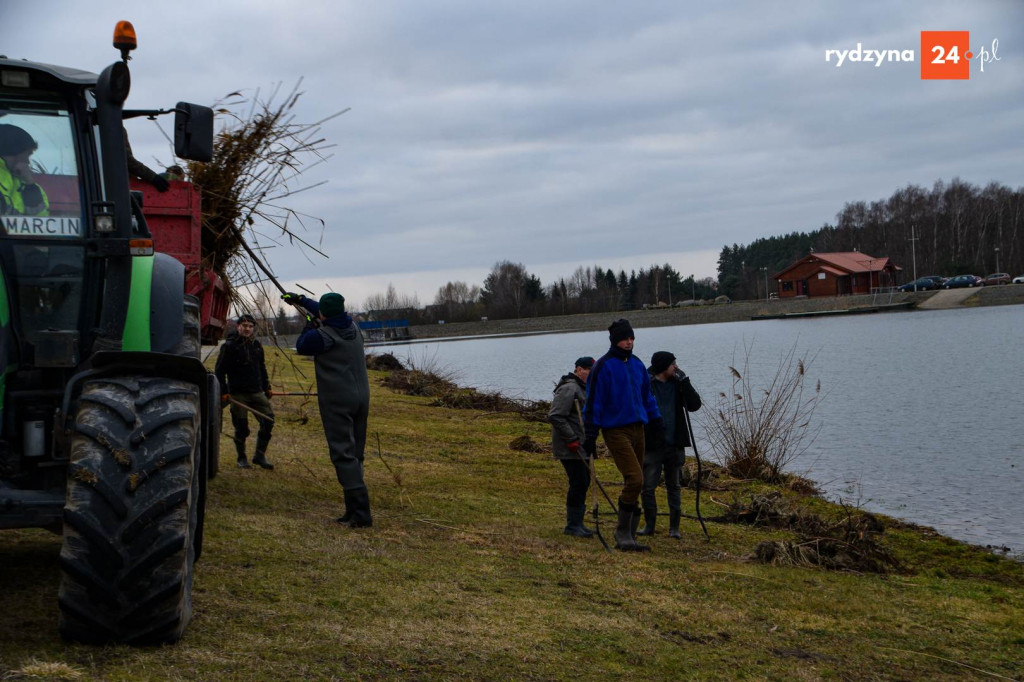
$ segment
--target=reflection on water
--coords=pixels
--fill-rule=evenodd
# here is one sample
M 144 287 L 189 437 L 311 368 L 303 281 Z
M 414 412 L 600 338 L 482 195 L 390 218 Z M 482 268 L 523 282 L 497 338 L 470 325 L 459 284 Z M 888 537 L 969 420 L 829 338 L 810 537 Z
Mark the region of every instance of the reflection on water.
M 798 354 L 813 358 L 807 373 L 828 394 L 815 415 L 823 428 L 807 454 L 791 468 L 817 481 L 829 496 L 932 527 L 950 536 L 978 544 L 1011 547 L 1016 554 L 1024 551 L 1024 438 L 1021 433 L 1024 414 L 1024 305 L 979 309 L 867 315 L 822 319 L 762 321 L 638 329 L 635 353 L 647 363 L 656 350 L 671 350 L 708 404 L 731 384 L 729 365 L 741 367 L 748 347 L 750 370 L 758 379 L 773 376 L 782 355 L 796 344 Z M 393 348 L 397 357 L 454 371 L 458 383 L 530 399 L 549 399 L 556 381 L 580 355 L 601 356 L 608 347 L 604 331 L 539 336 L 472 340 Z M 710 455 L 705 440 L 701 452 Z

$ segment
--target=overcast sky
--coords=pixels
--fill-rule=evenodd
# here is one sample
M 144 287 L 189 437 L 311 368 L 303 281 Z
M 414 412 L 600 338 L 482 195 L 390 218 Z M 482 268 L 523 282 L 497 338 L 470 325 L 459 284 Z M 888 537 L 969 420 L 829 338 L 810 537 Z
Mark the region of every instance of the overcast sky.
M 441 284 L 458 279 L 479 285 L 496 260 L 520 261 L 546 285 L 583 263 L 628 270 L 668 261 L 685 275 L 714 276 L 721 247 L 831 223 L 846 201 L 881 199 L 909 183 L 928 187 L 941 178 L 1024 187 L 1024 2 L 1013 0 L 887 2 L 640 2 L 413 0 L 403 2 L 182 0 L 164 3 L 55 1 L 18 3 L 1 0 L 0 54 L 99 71 L 118 56 L 109 43 L 117 19 L 132 20 L 141 43 L 132 60 L 132 107 L 172 106 L 178 99 L 211 104 L 232 91 L 289 87 L 304 77 L 297 119 L 309 123 L 350 106 L 351 111 L 325 124 L 324 133 L 335 146 L 331 160 L 309 171 L 303 182 L 327 184 L 290 198 L 291 208 L 326 219 L 323 250 L 330 256 L 309 261 L 291 246 L 268 251 L 270 266 L 287 287 L 299 281 L 319 294 L 329 285 L 357 304 L 389 283 L 428 304 Z M 981 66 L 975 54 L 967 81 L 920 79 L 922 30 L 969 30 L 972 51 L 990 53 L 996 39 L 998 60 Z M 169 147 L 154 123 L 134 119 L 128 125 L 137 157 L 153 166 L 172 162 Z M 825 50 L 853 50 L 860 42 L 864 50 L 913 50 L 915 62 L 826 62 Z

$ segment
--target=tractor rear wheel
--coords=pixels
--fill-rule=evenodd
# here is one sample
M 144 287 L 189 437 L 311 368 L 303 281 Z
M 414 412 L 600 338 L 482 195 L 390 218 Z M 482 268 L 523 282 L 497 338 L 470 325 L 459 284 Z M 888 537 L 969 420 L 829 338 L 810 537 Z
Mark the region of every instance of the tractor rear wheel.
M 123 376 L 87 381 L 80 395 L 72 440 L 66 504 L 64 512 L 64 541 L 60 558 L 62 577 L 59 593 L 60 630 L 64 638 L 89 643 L 161 644 L 179 640 L 191 617 L 191 596 L 200 496 L 201 471 L 199 449 L 201 427 L 199 387 L 182 380 L 144 376 Z

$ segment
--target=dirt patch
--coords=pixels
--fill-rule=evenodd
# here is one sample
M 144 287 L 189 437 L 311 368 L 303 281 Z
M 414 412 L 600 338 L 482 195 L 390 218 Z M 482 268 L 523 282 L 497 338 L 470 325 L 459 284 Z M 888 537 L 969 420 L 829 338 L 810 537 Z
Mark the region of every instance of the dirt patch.
M 523 452 L 534 453 L 543 453 L 548 451 L 550 447 L 538 443 L 528 435 L 523 435 L 512 440 L 509 444 L 510 449 Z

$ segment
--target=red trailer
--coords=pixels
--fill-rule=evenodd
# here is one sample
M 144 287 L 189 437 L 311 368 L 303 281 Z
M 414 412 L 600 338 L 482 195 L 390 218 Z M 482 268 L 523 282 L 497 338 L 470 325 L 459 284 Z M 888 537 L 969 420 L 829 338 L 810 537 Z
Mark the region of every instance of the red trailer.
M 152 185 L 132 178 L 130 189 L 143 192 L 143 213 L 153 237 L 155 250 L 170 255 L 186 266 L 185 293 L 196 297 L 200 303 L 200 332 L 203 345 L 216 345 L 224 334 L 229 303 L 226 283 L 218 274 L 204 265 L 202 255 L 201 195 L 199 187 L 185 181 L 170 181 L 170 189 L 166 192 L 159 192 Z

